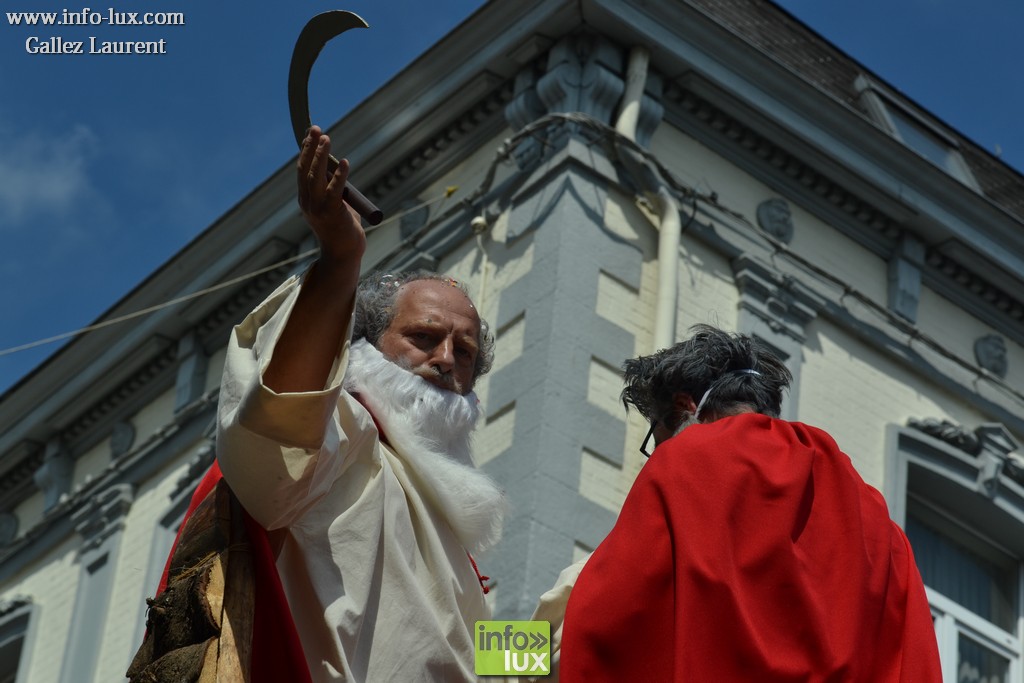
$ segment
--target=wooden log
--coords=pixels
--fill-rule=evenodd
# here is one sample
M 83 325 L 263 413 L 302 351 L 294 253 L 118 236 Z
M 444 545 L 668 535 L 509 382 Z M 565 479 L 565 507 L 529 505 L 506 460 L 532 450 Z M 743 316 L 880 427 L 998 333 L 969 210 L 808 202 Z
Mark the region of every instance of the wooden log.
M 177 546 L 171 559 L 169 570 L 169 581 L 197 566 L 201 565 L 209 558 L 219 553 L 228 546 L 230 531 L 230 500 L 233 496 L 223 479 L 199 505 L 187 521 L 180 534 Z
M 245 683 L 251 680 L 251 650 L 253 626 L 255 581 L 251 547 L 245 527 L 244 512 L 225 482 L 221 481 L 197 508 L 184 527 L 171 563 L 167 588 L 157 597 L 147 601 L 150 607 L 145 640 L 136 654 L 126 675 L 132 683 Z
M 244 513 L 236 498 L 230 495 L 231 523 L 231 542 L 226 553 L 226 578 L 224 598 L 224 611 L 220 641 L 220 654 L 218 662 L 218 683 L 234 683 L 251 680 L 251 654 L 254 614 L 255 582 L 252 551 L 244 523 Z
M 224 554 L 222 553 L 211 559 L 203 594 L 203 604 L 210 617 L 211 622 L 215 624 L 218 631 L 222 631 L 224 606 L 225 584 Z
M 141 670 L 129 676 L 133 683 L 212 683 L 216 680 L 217 660 L 217 645 L 216 638 L 211 638 L 205 641 L 174 650 L 167 653 Z
M 221 611 L 213 612 L 207 595 L 213 570 L 213 562 L 211 561 L 170 584 L 164 592 L 150 603 L 147 629 L 154 637 L 153 654 L 157 659 L 171 650 L 204 641 L 220 632 Z

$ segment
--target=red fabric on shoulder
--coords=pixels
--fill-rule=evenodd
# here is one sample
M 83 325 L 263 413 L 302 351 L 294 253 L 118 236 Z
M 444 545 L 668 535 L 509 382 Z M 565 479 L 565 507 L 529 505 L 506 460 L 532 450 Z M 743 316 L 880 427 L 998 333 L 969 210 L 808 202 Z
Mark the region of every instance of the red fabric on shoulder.
M 255 595 L 251 672 L 251 683 L 280 683 L 284 681 L 299 683 L 311 683 L 310 673 L 277 569 L 267 532 L 243 509 L 245 525 L 253 550 Z M 223 478 L 218 463 L 214 463 L 198 485 L 182 522 L 182 527 L 198 506 Z M 180 536 L 180 528 L 163 571 L 157 594 L 166 588 L 169 566 Z
M 905 535 L 890 519 L 880 493 L 865 484 L 832 439 L 819 429 L 748 413 L 689 428 L 659 447 L 637 477 L 614 528 L 588 561 L 570 595 L 563 631 L 560 679 L 566 683 L 612 681 L 724 681 L 768 683 L 854 681 L 877 683 L 927 683 L 941 681 L 934 631 L 921 580 Z

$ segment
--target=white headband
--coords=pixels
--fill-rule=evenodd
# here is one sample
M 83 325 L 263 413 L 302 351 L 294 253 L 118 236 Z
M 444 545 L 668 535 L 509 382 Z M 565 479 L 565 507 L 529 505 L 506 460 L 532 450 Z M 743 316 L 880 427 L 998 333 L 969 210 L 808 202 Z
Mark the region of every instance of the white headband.
M 705 392 L 697 405 L 694 417 L 699 420 L 701 411 L 712 391 L 721 381 L 727 377 L 740 374 L 745 374 L 761 376 L 760 372 L 749 368 L 747 369 L 741 369 L 732 371 L 724 375 L 713 381 L 709 387 Z

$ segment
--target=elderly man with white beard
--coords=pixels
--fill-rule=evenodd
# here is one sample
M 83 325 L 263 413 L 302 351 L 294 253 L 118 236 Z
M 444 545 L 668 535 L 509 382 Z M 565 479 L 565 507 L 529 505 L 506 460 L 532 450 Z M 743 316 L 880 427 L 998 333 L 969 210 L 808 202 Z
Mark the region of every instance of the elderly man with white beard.
M 303 277 L 289 280 L 235 328 L 227 355 L 220 399 L 217 460 L 224 477 L 248 514 L 266 529 L 311 681 L 474 681 L 472 629 L 476 620 L 489 618 L 483 582 L 472 556 L 498 540 L 504 503 L 499 487 L 471 464 L 469 438 L 479 412 L 473 382 L 490 367 L 493 343 L 473 303 L 455 281 L 429 273 L 372 276 L 356 289 L 366 240 L 358 217 L 341 198 L 349 167 L 344 160 L 331 178 L 325 173 L 331 141 L 315 126 L 304 140 L 298 163 L 299 204 L 320 245 L 320 256 Z

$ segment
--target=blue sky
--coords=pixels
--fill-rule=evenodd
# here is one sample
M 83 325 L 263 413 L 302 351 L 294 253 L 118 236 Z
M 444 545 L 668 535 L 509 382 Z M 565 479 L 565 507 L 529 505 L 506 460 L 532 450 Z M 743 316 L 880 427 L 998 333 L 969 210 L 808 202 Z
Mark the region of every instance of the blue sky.
M 479 0 L 347 0 L 339 4 L 301 0 L 275 4 L 201 0 L 171 0 L 158 4 L 128 0 L 113 6 L 119 12 L 183 12 L 186 25 L 158 27 L 108 26 L 31 28 L 0 22 L 0 312 L 0 351 L 87 326 L 294 155 L 285 92 L 288 64 L 295 39 L 307 19 L 320 11 L 343 8 L 359 13 L 372 27 L 367 31 L 352 31 L 327 46 L 317 63 L 310 88 L 313 120 L 330 124 L 368 96 L 482 4 Z M 1024 86 L 1018 72 L 1022 54 L 1018 32 L 1024 24 L 1024 2 L 1013 0 L 781 0 L 779 4 L 915 101 L 1017 169 L 1024 169 Z M 164 55 L 51 55 L 26 53 L 26 40 L 33 35 L 71 40 L 166 40 Z M 0 356 L 0 392 L 7 389 L 60 347 L 56 344 Z M 4 12 L 81 11 L 87 4 L 28 0 L 4 3 Z

